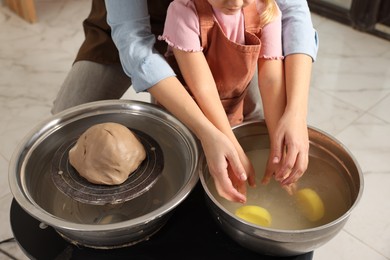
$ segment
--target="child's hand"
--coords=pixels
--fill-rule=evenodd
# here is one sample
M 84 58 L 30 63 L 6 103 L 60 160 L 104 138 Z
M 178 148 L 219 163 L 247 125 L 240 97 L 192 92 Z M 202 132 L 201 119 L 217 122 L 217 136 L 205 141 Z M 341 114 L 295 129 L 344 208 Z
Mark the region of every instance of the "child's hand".
M 254 168 L 251 162 L 245 153 L 242 149 L 238 149 L 238 152 L 240 160 L 244 168 L 247 178 L 248 182 L 251 187 L 255 187 L 255 173 Z M 239 178 L 238 177 L 233 171 L 231 166 L 229 164 L 228 169 L 228 174 L 233 186 L 237 191 L 246 196 L 247 187 L 246 182 Z
M 211 134 L 204 135 L 201 140 L 202 146 L 204 151 L 211 176 L 213 177 L 216 188 L 219 195 L 230 201 L 245 203 L 246 201 L 246 186 L 247 174 L 244 167 L 234 146 L 230 140 L 220 131 L 216 131 Z
M 239 157 L 242 164 L 246 173 L 249 186 L 254 187 L 256 186 L 255 175 L 255 171 L 252 163 L 240 145 L 239 147 L 235 147 L 238 152 Z M 245 186 L 245 191 L 246 189 L 246 184 Z
M 262 183 L 265 184 L 269 182 L 273 175 L 274 175 L 276 181 L 280 182 L 281 186 L 289 186 L 292 184 L 297 182 L 302 176 L 306 170 L 308 165 L 309 143 L 307 126 L 304 120 L 300 120 L 291 116 L 284 114 L 278 124 L 275 134 L 272 136 L 270 154 L 268 161 L 266 171 Z

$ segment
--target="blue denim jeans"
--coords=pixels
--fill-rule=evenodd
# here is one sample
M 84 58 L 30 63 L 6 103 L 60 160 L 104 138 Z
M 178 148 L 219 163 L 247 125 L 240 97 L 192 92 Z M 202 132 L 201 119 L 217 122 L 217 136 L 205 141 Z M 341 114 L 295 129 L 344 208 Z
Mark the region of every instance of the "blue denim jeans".
M 124 73 L 120 64 L 105 65 L 89 61 L 79 61 L 74 63 L 70 71 L 64 81 L 53 104 L 51 112 L 53 115 L 64 110 L 78 105 L 99 100 L 120 99 L 131 85 L 131 79 Z

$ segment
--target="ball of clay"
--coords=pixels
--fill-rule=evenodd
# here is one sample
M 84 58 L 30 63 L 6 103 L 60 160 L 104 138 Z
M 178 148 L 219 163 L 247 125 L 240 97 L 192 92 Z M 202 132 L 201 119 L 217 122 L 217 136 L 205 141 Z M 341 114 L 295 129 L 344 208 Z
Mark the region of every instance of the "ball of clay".
M 79 174 L 90 182 L 95 184 L 116 185 L 123 183 L 131 173 L 135 171 L 146 157 L 146 153 L 142 144 L 134 134 L 126 127 L 117 123 L 103 123 L 92 126 L 88 129 L 80 136 L 75 145 L 69 152 L 69 160 L 71 165 L 76 169 Z

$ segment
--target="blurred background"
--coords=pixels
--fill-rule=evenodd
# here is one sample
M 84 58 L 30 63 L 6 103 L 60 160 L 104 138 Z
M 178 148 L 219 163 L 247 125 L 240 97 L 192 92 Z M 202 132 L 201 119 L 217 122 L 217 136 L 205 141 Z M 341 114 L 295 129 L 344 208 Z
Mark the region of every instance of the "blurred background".
M 335 238 L 314 252 L 314 260 L 340 260 L 359 259 L 382 260 L 390 259 L 390 179 L 390 52 L 389 29 L 390 1 L 380 0 L 308 0 L 312 13 L 313 22 L 319 34 L 320 46 L 317 60 L 313 65 L 312 81 L 310 93 L 308 123 L 330 134 L 342 142 L 356 158 L 365 176 L 365 189 L 358 207 L 353 211 L 347 224 Z M 13 237 L 9 219 L 10 205 L 13 197 L 8 187 L 8 164 L 16 147 L 23 137 L 39 122 L 50 116 L 50 109 L 57 92 L 72 64 L 84 36 L 81 24 L 89 13 L 91 1 L 87 0 L 2 0 L 0 4 L 0 242 Z M 15 241 L 0 243 L 0 259 L 28 259 Z M 131 88 L 123 98 L 127 98 L 148 101 L 150 95 L 146 93 L 136 94 Z

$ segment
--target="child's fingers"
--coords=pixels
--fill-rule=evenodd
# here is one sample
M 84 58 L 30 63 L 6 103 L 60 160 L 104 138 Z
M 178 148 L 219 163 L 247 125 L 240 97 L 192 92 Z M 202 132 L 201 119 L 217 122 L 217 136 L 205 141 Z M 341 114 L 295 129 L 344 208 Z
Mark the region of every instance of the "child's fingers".
M 307 169 L 308 163 L 308 154 L 302 152 L 297 155 L 297 156 L 295 165 L 292 170 L 291 174 L 285 179 L 280 183 L 283 185 L 288 185 L 292 184 L 296 182 L 302 177 L 304 173 Z

